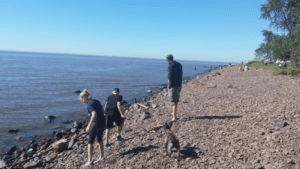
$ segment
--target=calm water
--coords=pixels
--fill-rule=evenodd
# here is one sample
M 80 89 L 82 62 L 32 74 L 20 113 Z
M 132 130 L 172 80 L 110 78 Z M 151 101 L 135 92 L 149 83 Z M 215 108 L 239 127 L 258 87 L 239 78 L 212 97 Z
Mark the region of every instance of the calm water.
M 23 136 L 23 137 L 49 133 L 53 132 L 48 128 L 52 126 L 47 124 L 43 121 L 44 116 L 52 115 L 57 116 L 59 121 L 68 120 L 81 120 L 87 117 L 87 111 L 83 104 L 81 104 L 74 92 L 80 89 L 87 88 L 91 93 L 93 98 L 98 99 L 103 105 L 107 96 L 111 94 L 111 89 L 119 87 L 124 100 L 130 101 L 137 97 L 145 96 L 148 89 L 153 89 L 159 87 L 167 82 L 167 69 L 168 65 L 165 60 L 111 57 L 89 56 L 64 55 L 0 52 L 0 89 L 1 93 L 0 98 L 0 139 L 0 147 L 6 146 L 11 143 L 11 140 L 17 136 Z M 211 65 L 222 65 L 225 63 L 217 62 L 206 62 L 184 61 L 178 60 L 183 66 L 183 77 L 189 77 L 194 76 L 204 71 L 207 71 Z M 7 134 L 8 128 L 16 128 L 20 129 L 20 133 L 16 134 Z

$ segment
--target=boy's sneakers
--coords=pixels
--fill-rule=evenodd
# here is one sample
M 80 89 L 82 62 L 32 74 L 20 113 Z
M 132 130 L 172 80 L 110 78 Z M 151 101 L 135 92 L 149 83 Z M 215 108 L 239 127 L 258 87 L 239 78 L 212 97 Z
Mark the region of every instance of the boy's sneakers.
M 125 139 L 120 135 L 118 136 L 117 137 L 117 141 L 124 141 Z

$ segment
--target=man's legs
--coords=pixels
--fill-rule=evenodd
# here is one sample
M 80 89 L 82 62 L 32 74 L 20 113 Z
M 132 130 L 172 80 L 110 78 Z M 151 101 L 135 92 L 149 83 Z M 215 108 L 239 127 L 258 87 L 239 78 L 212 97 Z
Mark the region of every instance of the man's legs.
M 109 133 L 109 129 L 108 128 L 105 130 L 105 134 L 106 146 L 108 143 Z
M 172 103 L 172 105 L 173 117 L 172 121 L 176 121 L 177 119 L 176 115 L 177 111 L 177 106 L 178 102 L 176 102 Z
M 87 146 L 88 150 L 88 160 L 85 165 L 86 166 L 90 166 L 92 164 L 93 150 L 93 144 L 88 144 L 88 148 Z

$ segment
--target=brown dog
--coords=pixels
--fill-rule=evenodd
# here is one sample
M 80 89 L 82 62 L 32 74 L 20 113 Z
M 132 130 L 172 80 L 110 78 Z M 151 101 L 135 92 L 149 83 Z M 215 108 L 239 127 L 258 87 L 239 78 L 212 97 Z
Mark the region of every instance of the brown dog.
M 165 130 L 166 135 L 165 140 L 165 145 L 166 155 L 169 155 L 170 158 L 172 152 L 172 148 L 176 148 L 177 152 L 178 159 L 180 156 L 180 145 L 178 140 L 174 133 L 172 132 L 170 128 L 171 128 L 172 124 L 173 123 L 165 123 L 164 127 L 163 127 Z

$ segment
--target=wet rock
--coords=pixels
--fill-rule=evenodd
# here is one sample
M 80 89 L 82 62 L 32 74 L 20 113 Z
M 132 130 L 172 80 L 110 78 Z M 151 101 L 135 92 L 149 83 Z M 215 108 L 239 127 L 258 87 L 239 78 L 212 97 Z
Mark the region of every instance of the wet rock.
M 18 141 L 20 141 L 24 139 L 20 136 L 18 136 L 14 138 Z
M 35 152 L 37 149 L 38 144 L 35 140 L 31 140 L 29 145 L 28 145 L 24 147 L 23 146 L 23 151 L 25 148 L 25 151 L 31 149 L 32 148 Z
M 73 128 L 70 130 L 72 134 L 73 133 L 74 133 L 78 130 L 75 128 Z
M 81 90 L 79 90 L 75 91 L 76 94 L 80 94 L 81 92 Z
M 9 128 L 8 133 L 18 133 L 20 131 L 17 129 L 10 129 Z
M 9 149 L 6 153 L 7 155 L 11 155 L 17 150 L 17 146 L 14 144 L 12 144 L 9 148 Z
M 128 104 L 128 102 L 124 100 L 122 102 L 123 106 L 124 105 Z
M 52 134 L 55 138 L 59 139 L 63 137 L 65 134 L 63 131 L 53 131 L 53 134 Z
M 57 154 L 56 156 L 56 153 L 52 153 L 52 154 L 46 156 L 45 160 L 47 161 L 45 162 L 49 162 L 52 161 L 55 157 L 56 159 Z
M 25 169 L 33 169 L 37 167 L 40 167 L 42 165 L 42 161 L 32 161 L 25 163 L 26 164 L 22 167 Z
M 149 112 L 142 112 L 141 119 L 143 120 L 147 120 L 145 119 L 151 118 L 151 116 Z
M 56 118 L 56 117 L 51 115 L 49 116 L 45 116 L 44 119 L 50 123 L 52 123 Z
M 73 124 L 73 128 L 80 129 L 82 128 L 82 123 L 77 121 L 76 120 Z
M 67 149 L 68 145 L 67 144 L 67 139 L 62 139 L 58 141 L 57 141 L 52 144 L 52 146 L 54 150 L 55 151 L 60 153 L 61 152 Z
M 68 124 L 72 122 L 73 121 L 67 120 L 66 120 L 61 123 L 66 124 Z
M 14 162 L 14 159 L 12 155 L 4 155 L 0 161 L 0 168 L 3 167 L 10 165 Z
M 33 148 L 31 148 L 27 150 L 27 156 L 31 157 L 32 155 L 33 157 L 34 152 L 35 152 Z

